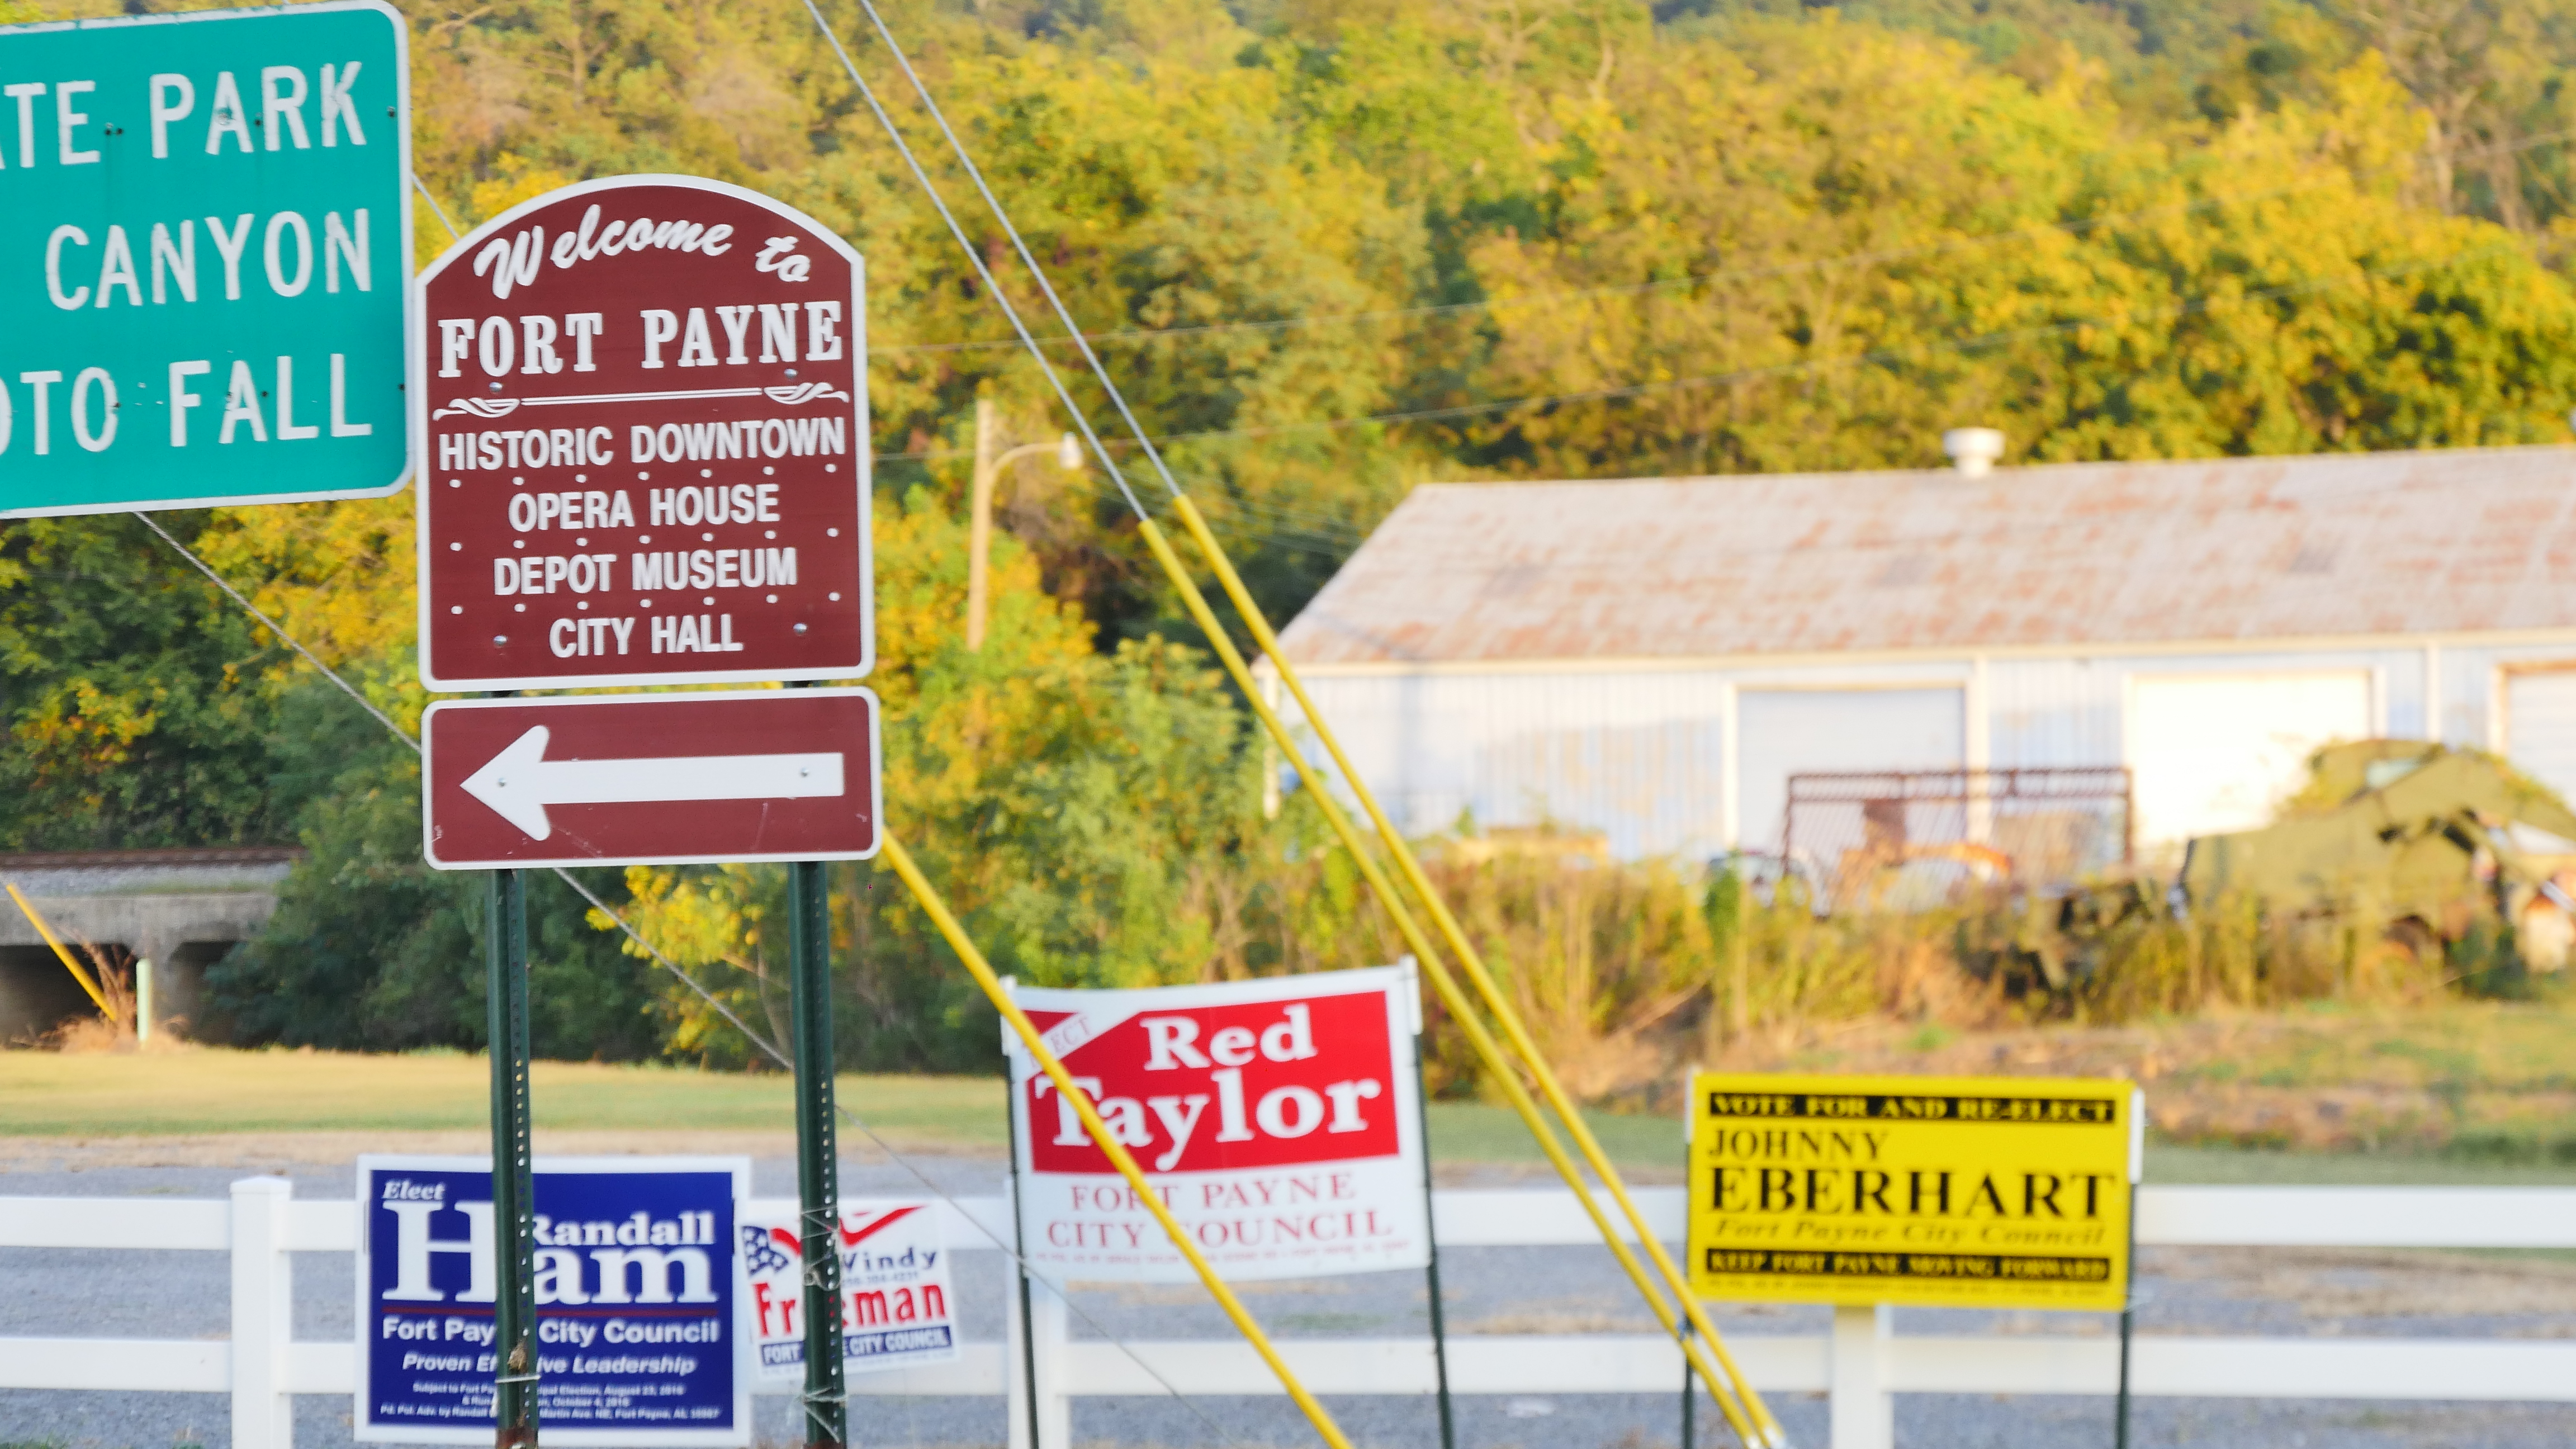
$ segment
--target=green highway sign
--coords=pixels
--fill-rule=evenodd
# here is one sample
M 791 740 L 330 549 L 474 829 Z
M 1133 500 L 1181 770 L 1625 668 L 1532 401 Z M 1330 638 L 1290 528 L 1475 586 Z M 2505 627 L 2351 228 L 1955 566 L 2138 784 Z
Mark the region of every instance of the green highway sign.
M 382 495 L 402 486 L 410 454 L 404 389 L 411 276 L 407 35 L 401 14 L 376 0 L 0 27 L 0 517 Z

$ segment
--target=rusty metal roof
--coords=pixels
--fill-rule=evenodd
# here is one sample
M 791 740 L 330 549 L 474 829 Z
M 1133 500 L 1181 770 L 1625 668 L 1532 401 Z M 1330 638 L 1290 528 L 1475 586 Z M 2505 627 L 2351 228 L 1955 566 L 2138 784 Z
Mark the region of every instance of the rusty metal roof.
M 1951 471 L 1764 475 L 1588 482 L 1439 484 L 1417 487 L 1283 633 L 1291 658 L 1315 665 L 1966 649 L 2498 631 L 2576 626 L 2576 447 L 2527 448 L 2013 467 L 1974 480 Z

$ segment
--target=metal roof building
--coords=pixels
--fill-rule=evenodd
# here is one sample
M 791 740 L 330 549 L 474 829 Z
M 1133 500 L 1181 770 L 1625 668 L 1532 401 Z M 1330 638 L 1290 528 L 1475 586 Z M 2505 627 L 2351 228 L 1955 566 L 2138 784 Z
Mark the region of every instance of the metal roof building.
M 2562 792 L 2576 793 L 2576 448 L 2528 448 L 1886 473 L 1423 486 L 1410 495 L 1284 632 L 1284 645 L 1362 770 L 1408 829 L 1551 825 L 1603 834 L 1627 858 L 1779 845 L 1788 776 L 1800 772 L 2126 766 L 2134 777 L 2136 838 L 2147 847 L 2261 822 L 2317 744 L 2378 734 L 2500 749 Z

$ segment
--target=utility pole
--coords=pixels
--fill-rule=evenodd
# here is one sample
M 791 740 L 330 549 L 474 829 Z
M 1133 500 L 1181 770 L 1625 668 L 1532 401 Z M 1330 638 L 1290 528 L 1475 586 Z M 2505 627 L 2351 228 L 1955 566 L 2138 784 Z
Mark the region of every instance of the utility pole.
M 979 651 L 984 638 L 988 606 L 991 517 L 998 468 L 993 445 L 995 428 L 994 411 L 990 398 L 977 396 L 975 408 L 975 449 L 971 496 L 966 644 L 969 651 Z
M 1022 458 L 1053 452 L 1061 469 L 1078 472 L 1083 465 L 1079 444 L 1072 433 L 1064 433 L 1057 443 L 1025 445 L 996 453 L 1000 429 L 991 399 L 979 396 L 976 401 L 975 457 L 971 493 L 966 643 L 969 651 L 979 651 L 985 636 L 989 602 L 989 560 L 994 499 L 1003 471 Z

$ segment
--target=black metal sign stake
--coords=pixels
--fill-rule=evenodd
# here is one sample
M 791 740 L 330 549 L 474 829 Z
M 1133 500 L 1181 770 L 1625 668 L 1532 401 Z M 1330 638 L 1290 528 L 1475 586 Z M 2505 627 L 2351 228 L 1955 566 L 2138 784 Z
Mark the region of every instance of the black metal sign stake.
M 1683 1371 L 1680 1407 L 1680 1449 L 1696 1449 L 1695 1423 L 1696 1371 L 1688 1347 L 1695 1334 L 1695 1326 L 1685 1313 L 1681 1329 Z M 1693 1132 L 1688 1084 L 1700 1069 L 1694 1066 L 1684 1072 L 1685 1093 L 1683 1114 L 1684 1181 L 1689 1182 L 1689 1159 Z M 1740 931 L 1735 938 L 1736 947 L 1741 950 Z M 1734 998 L 1740 1006 L 1743 998 L 1740 993 Z
M 535 1338 L 533 1183 L 529 1085 L 530 1040 L 525 883 L 519 871 L 492 871 L 486 891 L 487 1008 L 491 1073 L 492 1185 L 497 1244 L 497 1293 L 494 1311 L 496 1370 L 496 1449 L 532 1449 L 538 1442 L 538 1365 Z
M 1006 1125 L 1009 1174 L 1009 1200 L 1013 1222 L 1013 1262 L 1021 1330 L 1021 1362 L 1018 1368 L 1023 1377 L 1027 1409 L 1029 1449 L 1049 1449 L 1041 1443 L 1041 1425 L 1031 1282 L 1027 1266 L 1022 1198 L 1023 1185 L 1018 1162 L 1019 1147 L 1017 1082 L 1010 1052 L 1006 1049 L 1003 1055 L 1003 1071 L 1006 1087 Z
M 1423 1062 L 1423 1035 L 1417 1030 L 1414 1043 L 1416 1075 L 1417 1129 L 1422 1150 L 1423 1170 L 1422 1181 L 1426 1234 L 1426 1275 L 1430 1326 L 1434 1352 L 1441 1449 L 1455 1449 L 1453 1409 L 1446 1359 L 1444 1306 L 1438 1264 L 1437 1236 L 1433 1224 L 1433 1175 L 1428 1133 L 1427 1084 Z
M 1687 1352 L 1687 1343 L 1695 1334 L 1695 1327 L 1686 1322 L 1682 1329 L 1685 1350 L 1683 1356 L 1683 1378 L 1680 1408 L 1680 1449 L 1695 1449 L 1695 1368 Z
M 848 1442 L 846 1379 L 843 1355 L 842 1276 L 837 1237 L 838 1207 L 833 1035 L 831 1014 L 828 887 L 824 862 L 803 861 L 789 864 L 789 911 L 804 1313 L 805 1385 L 802 1400 L 808 1449 L 839 1449 Z
M 2135 1314 L 2139 1293 L 2138 1285 L 2139 1271 L 2136 1246 L 2137 1186 L 2133 1181 L 2130 1192 L 2127 1271 L 2128 1281 L 2119 1326 L 2118 1381 L 2115 1404 L 2115 1449 L 2130 1449 L 2132 1411 L 2131 1369 Z

